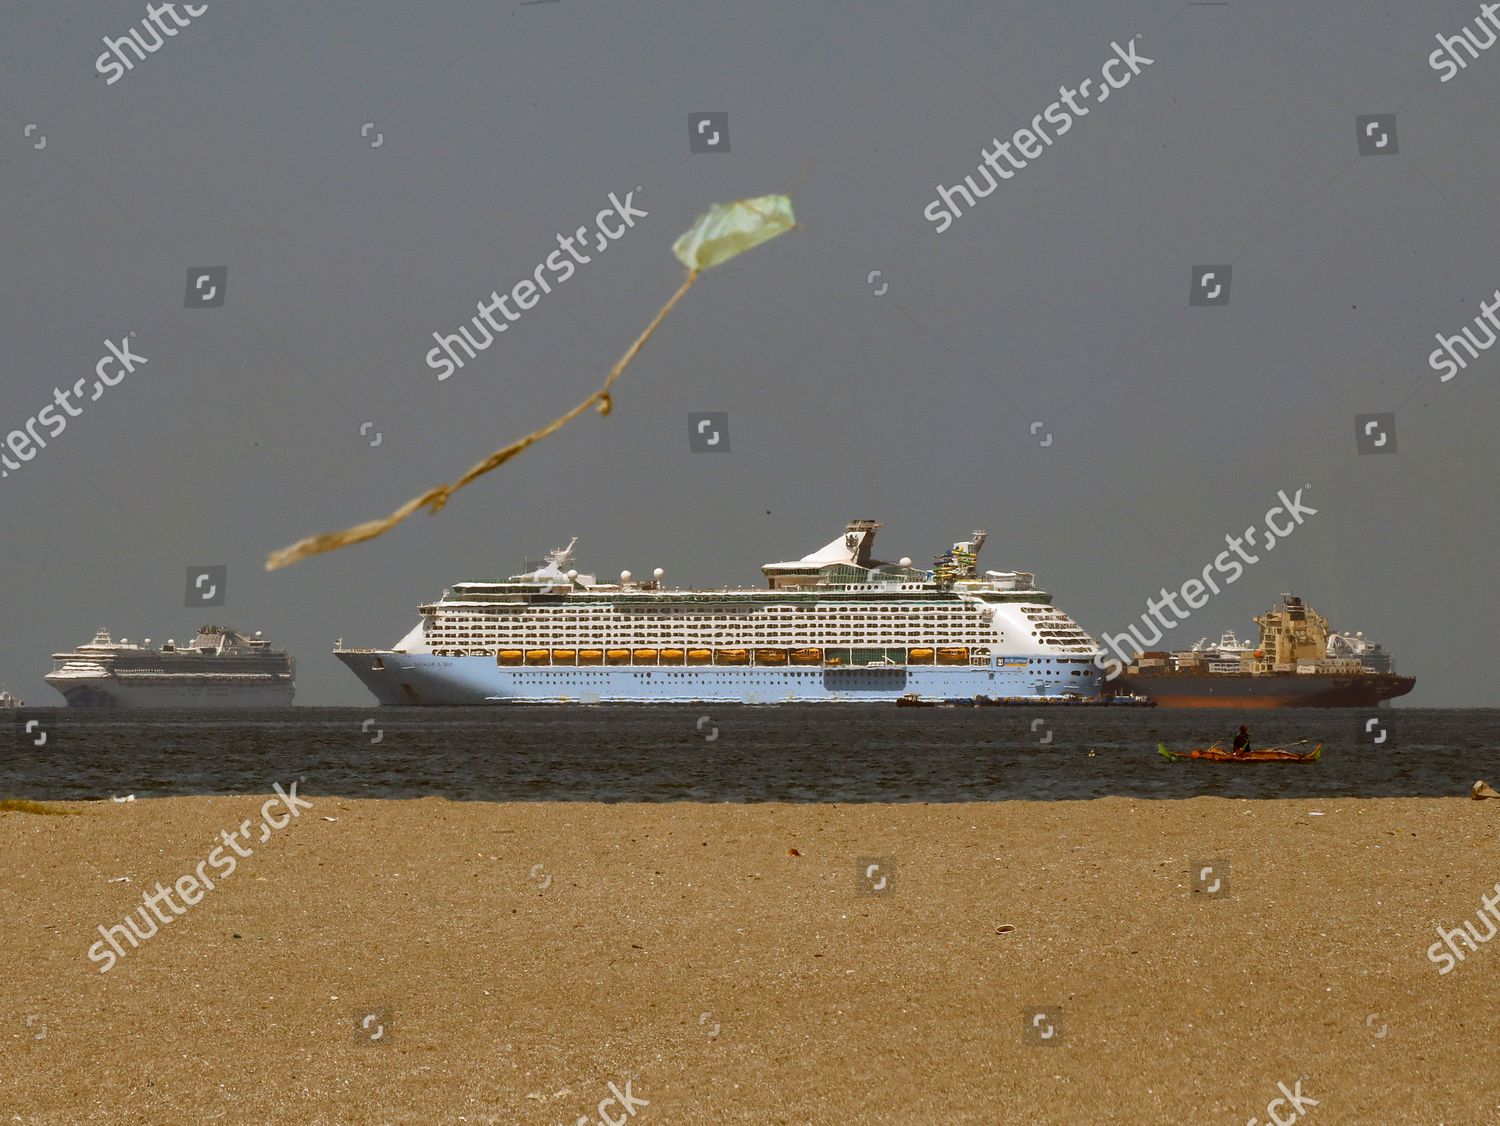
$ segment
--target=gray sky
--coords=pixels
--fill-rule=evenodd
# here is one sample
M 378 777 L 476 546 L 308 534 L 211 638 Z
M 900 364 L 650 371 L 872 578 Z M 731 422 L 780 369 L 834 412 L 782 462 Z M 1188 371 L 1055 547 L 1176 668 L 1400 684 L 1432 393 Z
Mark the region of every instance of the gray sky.
M 1378 636 L 1419 683 L 1410 705 L 1494 705 L 1496 414 L 1500 347 L 1445 382 L 1427 365 L 1435 334 L 1456 335 L 1500 286 L 1498 44 L 1444 83 L 1427 56 L 1479 15 L 1468 0 L 1418 4 L 825 2 L 215 3 L 113 83 L 95 71 L 103 43 L 142 25 L 144 2 L 7 2 L 0 10 L 0 319 L 5 335 L 0 441 L 94 369 L 110 340 L 148 358 L 1 482 L 0 681 L 35 704 L 59 700 L 42 681 L 51 651 L 86 641 L 101 623 L 130 638 L 184 636 L 203 619 L 261 630 L 300 658 L 299 702 L 360 705 L 368 695 L 329 655 L 332 644 L 391 645 L 447 583 L 498 576 L 578 534 L 580 566 L 605 574 L 663 566 L 674 585 L 758 583 L 759 564 L 812 551 L 858 515 L 883 521 L 876 554 L 924 561 L 975 526 L 990 529 L 984 565 L 1028 570 L 1092 634 L 1123 631 L 1155 593 L 1194 576 L 1288 489 L 1319 512 L 1168 637 L 1179 645 L 1236 628 L 1292 589 L 1342 627 Z M 681 279 L 669 244 L 711 202 L 790 189 L 802 228 L 704 276 L 622 379 L 610 418 L 588 416 L 454 499 L 375 542 L 266 574 L 264 555 L 303 536 L 379 516 L 585 397 Z M 566 234 L 634 188 L 646 217 L 527 312 L 475 360 L 441 383 L 423 357 L 488 295 L 528 277 Z M 1009 138 L 1131 40 L 1153 62 L 1112 94 L 941 234 L 922 216 L 936 189 L 977 173 L 981 148 Z M 228 564 L 228 603 L 211 610 L 183 606 L 188 565 Z M 731 452 L 690 452 L 689 412 L 728 411 Z M 1194 266 L 1233 265 L 1228 306 L 1189 306 Z M 1395 413 L 1396 453 L 1357 453 L 1356 415 Z M 690 152 L 690 113 L 727 111 L 729 152 Z M 1395 113 L 1395 155 L 1359 155 L 1357 116 Z M 221 307 L 184 308 L 189 269 L 227 266 Z

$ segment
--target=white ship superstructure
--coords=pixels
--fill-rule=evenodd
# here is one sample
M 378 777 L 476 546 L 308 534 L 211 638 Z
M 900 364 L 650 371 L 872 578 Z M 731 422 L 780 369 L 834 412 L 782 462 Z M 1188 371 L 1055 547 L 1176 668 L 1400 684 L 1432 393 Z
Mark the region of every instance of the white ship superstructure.
M 1327 639 L 1327 658 L 1357 660 L 1362 667 L 1376 673 L 1390 674 L 1394 672 L 1392 655 L 1378 642 L 1367 639 L 1361 630 L 1351 634 L 1331 633 Z
M 1209 672 L 1222 673 L 1237 672 L 1240 668 L 1242 658 L 1250 655 L 1254 652 L 1251 646 L 1239 640 L 1233 630 L 1225 630 L 1217 644 L 1211 644 L 1206 637 L 1193 645 L 1190 652 L 1203 655 Z
M 190 645 L 178 646 L 174 640 L 153 648 L 148 639 L 138 645 L 124 638 L 114 642 L 108 630 L 100 628 L 93 640 L 70 651 L 53 654 L 54 668 L 44 679 L 61 693 L 69 705 L 93 707 L 227 708 L 284 706 L 291 704 L 295 691 L 293 658 L 273 648 L 258 632 L 250 639 L 227 627 L 205 625 Z
M 336 648 L 336 654 L 384 704 L 444 705 L 510 702 L 780 702 L 896 699 L 906 694 L 928 699 L 1093 697 L 1098 694 L 1097 646 L 1024 571 L 977 571 L 977 555 L 987 535 L 979 530 L 938 557 L 930 570 L 871 558 L 877 522 L 856 519 L 830 544 L 798 560 L 764 565 L 767 588 L 676 590 L 663 587 L 661 569 L 642 581 L 623 571 L 618 582 L 602 582 L 570 566 L 574 544 L 551 553 L 544 565 L 501 582 L 460 582 L 420 609 L 421 621 L 391 650 Z

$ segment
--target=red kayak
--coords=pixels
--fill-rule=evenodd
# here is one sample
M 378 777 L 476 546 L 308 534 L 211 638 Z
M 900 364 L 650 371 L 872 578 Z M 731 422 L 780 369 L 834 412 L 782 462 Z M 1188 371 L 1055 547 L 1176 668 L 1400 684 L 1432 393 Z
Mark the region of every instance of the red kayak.
M 1171 751 L 1163 744 L 1158 744 L 1159 754 L 1170 760 L 1197 759 L 1220 762 L 1317 762 L 1321 757 L 1322 746 L 1318 743 L 1311 752 L 1296 752 L 1281 748 L 1267 748 L 1238 753 L 1215 746 L 1207 748 L 1195 748 L 1188 751 Z

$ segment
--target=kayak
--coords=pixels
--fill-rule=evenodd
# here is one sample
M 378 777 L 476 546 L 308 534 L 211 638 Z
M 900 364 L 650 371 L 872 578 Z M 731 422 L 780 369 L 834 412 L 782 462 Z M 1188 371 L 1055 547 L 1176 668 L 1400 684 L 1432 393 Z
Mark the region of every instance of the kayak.
M 1237 754 L 1217 746 L 1206 748 L 1195 748 L 1189 751 L 1171 751 L 1163 744 L 1158 744 L 1159 754 L 1170 760 L 1199 759 L 1220 762 L 1315 762 L 1321 758 L 1322 745 L 1318 743 L 1311 752 L 1296 752 L 1281 748 L 1265 748 Z

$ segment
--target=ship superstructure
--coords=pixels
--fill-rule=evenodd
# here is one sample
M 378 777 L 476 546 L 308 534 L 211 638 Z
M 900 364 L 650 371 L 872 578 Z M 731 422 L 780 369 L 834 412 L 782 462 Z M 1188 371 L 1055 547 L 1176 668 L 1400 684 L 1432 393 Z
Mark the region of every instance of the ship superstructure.
M 1333 633 L 1326 618 L 1293 594 L 1283 594 L 1281 604 L 1254 619 L 1261 631 L 1255 647 L 1239 642 L 1232 632 L 1226 632 L 1216 646 L 1203 639 L 1187 651 L 1142 653 L 1115 683 L 1116 690 L 1144 695 L 1164 706 L 1252 708 L 1307 707 L 1370 707 L 1413 690 L 1415 679 L 1394 674 L 1391 654 L 1359 633 Z
M 1206 637 L 1194 644 L 1189 652 L 1189 660 L 1202 660 L 1209 671 L 1219 673 L 1240 671 L 1242 659 L 1248 654 L 1252 653 L 1252 647 L 1246 643 L 1239 640 L 1232 630 L 1226 630 L 1217 643 L 1210 643 Z
M 767 587 L 685 591 L 663 587 L 660 567 L 646 580 L 622 571 L 618 582 L 601 582 L 571 566 L 574 543 L 551 553 L 542 566 L 503 582 L 460 582 L 420 609 L 421 621 L 391 650 L 336 648 L 335 653 L 384 704 L 444 705 L 513 702 L 776 702 L 890 700 L 913 694 L 925 699 L 1097 697 L 1096 643 L 1040 590 L 1029 572 L 977 571 L 977 557 L 987 535 L 978 530 L 937 557 L 931 570 L 872 558 L 876 521 L 854 520 L 840 537 L 800 559 L 763 565 Z
M 100 629 L 92 641 L 73 650 L 53 654 L 54 668 L 45 678 L 74 707 L 205 707 L 209 708 L 272 707 L 290 705 L 295 692 L 293 658 L 274 648 L 258 633 L 248 638 L 228 627 L 204 625 L 190 644 L 180 646 L 173 640 L 154 648 L 148 639 L 138 645 L 124 638 L 114 642 L 108 629 Z

